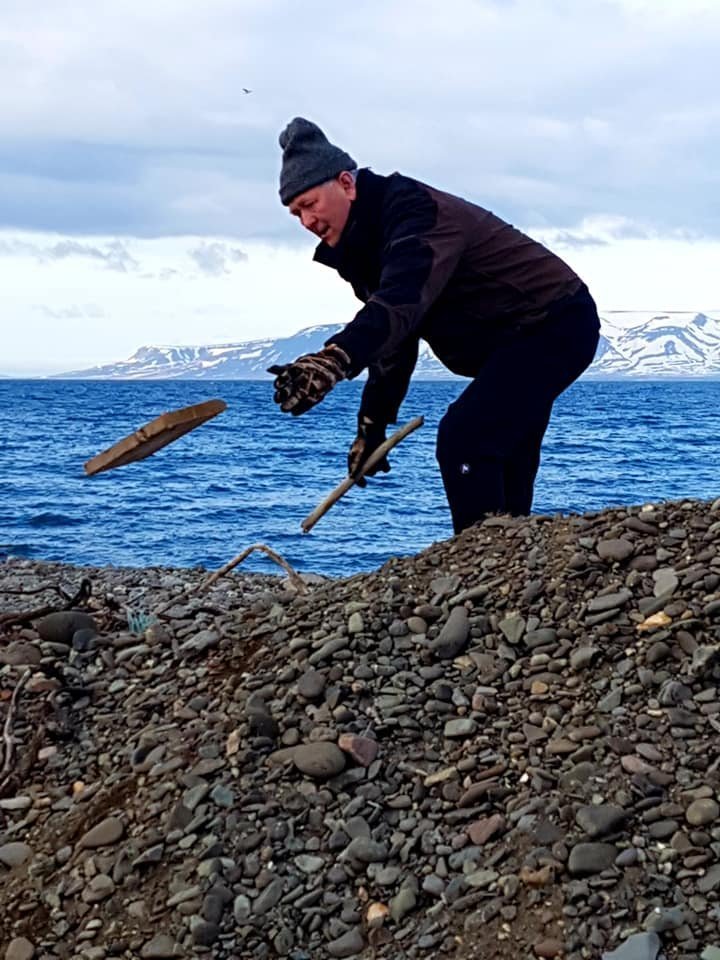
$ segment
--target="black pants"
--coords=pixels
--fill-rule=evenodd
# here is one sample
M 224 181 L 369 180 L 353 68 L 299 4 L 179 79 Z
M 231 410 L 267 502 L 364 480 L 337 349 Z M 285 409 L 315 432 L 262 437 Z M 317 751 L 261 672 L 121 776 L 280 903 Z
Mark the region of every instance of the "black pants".
M 456 534 L 495 511 L 525 516 L 530 513 L 535 478 L 540 462 L 540 450 L 554 401 L 592 362 L 598 344 L 599 322 L 595 304 L 586 287 L 582 287 L 578 293 L 555 304 L 544 321 L 537 325 L 514 328 L 499 335 L 476 378 L 450 406 L 440 422 L 437 440 L 437 456 Z

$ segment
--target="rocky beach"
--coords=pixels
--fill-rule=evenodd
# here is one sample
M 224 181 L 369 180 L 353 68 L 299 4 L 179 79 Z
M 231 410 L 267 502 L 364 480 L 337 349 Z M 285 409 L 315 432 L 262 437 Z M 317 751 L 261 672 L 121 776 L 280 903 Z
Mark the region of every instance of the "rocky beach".
M 248 575 L 238 568 L 201 590 L 207 570 L 82 568 L 14 558 L 0 564 L 0 953 L 7 960 L 103 960 L 107 958 L 390 958 L 625 960 L 720 960 L 720 502 L 682 501 L 571 516 L 495 517 L 451 540 L 349 579 Z

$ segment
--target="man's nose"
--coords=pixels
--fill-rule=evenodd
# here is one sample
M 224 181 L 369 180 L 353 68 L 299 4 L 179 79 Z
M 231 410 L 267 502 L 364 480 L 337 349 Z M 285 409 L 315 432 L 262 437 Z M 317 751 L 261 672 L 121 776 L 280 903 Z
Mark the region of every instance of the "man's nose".
M 315 226 L 317 219 L 314 213 L 310 211 L 303 210 L 301 213 L 301 219 L 302 225 L 306 228 L 311 230 Z

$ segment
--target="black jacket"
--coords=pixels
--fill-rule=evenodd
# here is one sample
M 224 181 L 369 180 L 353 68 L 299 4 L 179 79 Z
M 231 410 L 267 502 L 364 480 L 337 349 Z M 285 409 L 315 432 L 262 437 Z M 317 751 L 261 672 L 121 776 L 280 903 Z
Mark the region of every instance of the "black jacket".
M 426 340 L 439 360 L 454 373 L 475 377 L 498 335 L 511 328 L 543 321 L 551 304 L 578 291 L 583 282 L 558 256 L 485 209 L 397 173 L 384 177 L 363 168 L 357 175 L 357 192 L 348 221 L 336 248 L 320 242 L 314 260 L 332 267 L 348 282 L 365 305 L 346 327 L 328 340 L 341 346 L 351 359 L 351 378 L 368 366 L 368 380 L 364 390 L 360 413 L 381 424 L 394 423 L 417 359 L 419 338 Z

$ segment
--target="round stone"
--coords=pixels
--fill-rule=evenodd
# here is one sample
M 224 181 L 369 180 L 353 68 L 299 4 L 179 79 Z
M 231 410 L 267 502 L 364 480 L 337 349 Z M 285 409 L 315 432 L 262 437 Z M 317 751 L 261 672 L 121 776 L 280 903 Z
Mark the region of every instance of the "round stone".
M 328 742 L 318 742 L 299 746 L 293 749 L 293 762 L 301 772 L 316 779 L 329 779 L 341 773 L 345 768 L 345 754 L 336 744 Z
M 570 665 L 573 670 L 578 671 L 585 669 L 591 665 L 600 652 L 598 647 L 590 645 L 586 645 L 574 650 L 570 655 Z
M 374 840 L 366 836 L 358 836 L 351 841 L 346 848 L 343 854 L 344 859 L 356 860 L 362 863 L 367 863 L 384 862 L 388 856 L 388 849 L 385 844 Z
M 445 725 L 443 733 L 446 738 L 462 738 L 471 736 L 477 732 L 477 723 L 471 718 L 460 718 L 448 721 Z
M 623 823 L 626 817 L 625 811 L 621 808 L 610 804 L 581 806 L 576 815 L 576 822 L 591 840 L 612 832 Z
M 11 842 L 0 846 L 0 863 L 11 869 L 25 863 L 32 857 L 33 853 L 32 848 L 26 844 L 21 842 Z
M 638 859 L 638 850 L 632 846 L 621 851 L 616 858 L 615 865 L 619 867 L 625 867 L 634 865 Z
M 115 885 L 111 877 L 103 874 L 98 874 L 90 880 L 82 894 L 82 899 L 87 903 L 96 903 L 106 899 L 112 895 L 115 890 Z
M 309 875 L 316 873 L 323 868 L 325 863 L 324 858 L 307 854 L 302 854 L 295 857 L 295 863 L 302 872 Z
M 633 554 L 633 544 L 622 538 L 612 538 L 599 541 L 597 545 L 597 553 L 600 558 L 611 561 L 623 561 Z
M 535 943 L 533 947 L 535 955 L 539 958 L 554 958 L 562 955 L 564 948 L 562 941 L 552 938 L 545 938 Z
M 200 918 L 194 918 L 191 922 L 191 928 L 193 944 L 197 946 L 209 947 L 213 945 L 217 939 L 220 933 L 220 929 L 217 924 L 208 922 Z
M 331 957 L 336 958 L 344 958 L 355 957 L 363 951 L 365 946 L 364 938 L 359 927 L 355 927 L 335 939 L 327 944 L 327 950 Z
M 665 840 L 670 838 L 677 830 L 679 825 L 677 821 L 670 819 L 662 819 L 649 825 L 648 831 L 653 838 L 657 840 Z
M 81 611 L 59 611 L 48 615 L 40 620 L 36 626 L 39 636 L 45 641 L 70 645 L 74 634 L 81 629 L 88 629 L 97 632 L 96 624 L 92 616 Z
M 613 865 L 618 853 L 617 849 L 614 845 L 605 843 L 581 843 L 574 846 L 570 853 L 568 868 L 570 874 L 577 877 L 590 876 L 600 873 Z
M 11 940 L 7 948 L 5 955 L 5 960 L 32 960 L 35 956 L 35 948 L 33 944 L 24 937 L 18 937 Z
M 325 675 L 321 672 L 311 668 L 298 679 L 297 686 L 298 693 L 307 700 L 313 700 L 319 697 L 325 689 L 326 681 Z
M 174 939 L 165 934 L 158 934 L 150 941 L 143 946 L 141 952 L 141 957 L 145 960 L 170 960 L 181 954 Z
M 79 843 L 80 849 L 89 848 L 96 848 L 114 843 L 122 837 L 124 832 L 124 827 L 122 821 L 116 817 L 108 817 L 84 834 Z
M 695 800 L 688 808 L 686 812 L 686 818 L 689 824 L 696 827 L 707 825 L 717 820 L 720 815 L 720 806 L 713 798 Z
M 31 643 L 20 641 L 14 641 L 5 648 L 0 650 L 0 662 L 8 665 L 15 666 L 36 665 L 42 658 L 42 654 L 40 648 Z

